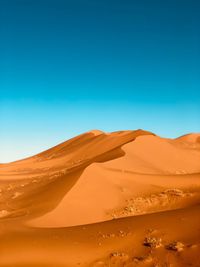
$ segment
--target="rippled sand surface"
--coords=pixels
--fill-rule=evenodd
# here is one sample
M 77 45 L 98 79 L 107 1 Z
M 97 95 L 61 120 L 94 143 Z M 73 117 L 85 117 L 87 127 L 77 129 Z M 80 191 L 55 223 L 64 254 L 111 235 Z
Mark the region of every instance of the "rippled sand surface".
M 176 139 L 165 139 L 143 130 L 106 133 L 96 130 L 78 136 L 33 157 L 7 164 L 0 164 L 0 266 L 56 266 L 95 266 L 107 267 L 114 266 L 150 266 L 155 267 L 200 266 L 199 256 L 200 252 L 200 134 L 194 134 L 186 135 Z

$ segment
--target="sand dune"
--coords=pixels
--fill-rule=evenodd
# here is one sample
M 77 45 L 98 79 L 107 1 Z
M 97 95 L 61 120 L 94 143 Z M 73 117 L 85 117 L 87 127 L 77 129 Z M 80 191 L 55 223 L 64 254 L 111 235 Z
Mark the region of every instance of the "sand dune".
M 199 214 L 200 194 L 200 134 L 190 134 L 174 139 L 165 139 L 143 130 L 106 133 L 97 130 L 93 130 L 69 140 L 61 144 L 27 159 L 0 165 L 0 203 L 1 253 L 0 266 L 130 266 L 200 266 L 196 257 L 200 251 L 200 218 Z M 147 241 L 153 244 L 145 244 L 145 237 Z M 182 248 L 179 252 L 178 246 Z
M 0 245 L 1 251 L 1 266 L 91 266 L 95 267 L 100 266 L 124 266 L 128 267 L 137 266 L 199 266 L 199 254 L 200 250 L 199 233 L 199 229 L 200 221 L 199 217 L 200 207 L 196 206 L 178 210 L 113 220 L 106 222 L 75 227 L 46 229 L 21 227 L 20 225 L 7 224 L 7 232 L 2 232 Z M 159 246 L 154 245 L 154 240 L 159 241 Z M 149 245 L 143 245 L 148 237 Z

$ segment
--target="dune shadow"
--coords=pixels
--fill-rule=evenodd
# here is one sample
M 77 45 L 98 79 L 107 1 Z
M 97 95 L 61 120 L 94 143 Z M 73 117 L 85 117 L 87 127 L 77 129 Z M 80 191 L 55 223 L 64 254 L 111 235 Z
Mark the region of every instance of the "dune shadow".
M 15 218 L 16 220 L 24 218 L 25 220 L 41 216 L 51 211 L 57 207 L 57 206 L 78 181 L 84 171 L 90 164 L 95 163 L 101 163 L 106 161 L 115 159 L 121 157 L 125 155 L 124 151 L 120 147 L 114 149 L 88 160 L 84 162 L 79 166 L 76 166 L 70 169 L 66 174 L 62 174 L 58 177 L 54 179 L 50 180 L 48 174 L 42 177 L 43 183 L 31 188 L 31 185 L 19 199 L 10 199 L 9 206 L 12 207 L 13 211 L 6 219 L 7 220 Z

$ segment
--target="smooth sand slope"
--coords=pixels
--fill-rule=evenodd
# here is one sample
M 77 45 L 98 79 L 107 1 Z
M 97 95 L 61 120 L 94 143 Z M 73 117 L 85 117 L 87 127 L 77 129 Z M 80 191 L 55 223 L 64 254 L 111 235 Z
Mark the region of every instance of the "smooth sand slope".
M 0 233 L 1 237 L 0 248 L 0 266 L 130 266 L 200 266 L 198 255 L 200 249 L 200 134 L 190 134 L 174 139 L 165 139 L 143 130 L 106 133 L 95 130 L 76 137 L 37 155 L 20 161 L 0 165 Z

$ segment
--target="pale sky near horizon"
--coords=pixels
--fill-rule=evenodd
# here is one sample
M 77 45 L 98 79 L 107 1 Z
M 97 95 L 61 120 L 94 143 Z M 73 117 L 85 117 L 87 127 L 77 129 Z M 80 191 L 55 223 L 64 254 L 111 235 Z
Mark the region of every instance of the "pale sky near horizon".
M 93 0 L 1 0 L 0 6 L 0 163 L 7 162 L 23 158 L 37 153 L 76 135 L 92 129 L 99 129 L 105 131 L 111 131 L 143 128 L 165 137 L 175 137 L 192 132 L 200 132 L 200 1 L 192 0 L 170 0 L 166 1 L 156 0 L 127 1 Z

